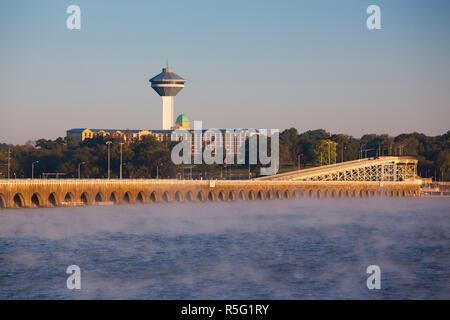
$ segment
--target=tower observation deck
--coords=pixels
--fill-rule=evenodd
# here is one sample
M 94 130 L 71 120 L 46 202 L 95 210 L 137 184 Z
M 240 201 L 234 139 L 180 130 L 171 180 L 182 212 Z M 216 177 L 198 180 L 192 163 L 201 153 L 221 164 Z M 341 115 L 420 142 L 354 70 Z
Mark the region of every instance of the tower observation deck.
M 173 127 L 174 123 L 174 98 L 184 87 L 184 83 L 187 81 L 181 77 L 173 72 L 173 68 L 166 67 L 162 69 L 162 72 L 149 80 L 151 82 L 151 86 L 162 98 L 162 130 L 169 130 Z

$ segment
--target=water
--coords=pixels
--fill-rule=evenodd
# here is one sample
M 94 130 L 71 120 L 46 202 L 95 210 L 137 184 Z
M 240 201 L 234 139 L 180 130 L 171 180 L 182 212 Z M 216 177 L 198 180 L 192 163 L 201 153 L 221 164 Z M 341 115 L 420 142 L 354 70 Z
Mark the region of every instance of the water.
M 450 299 L 450 198 L 433 198 L 429 199 L 396 199 L 314 200 L 155 205 L 66 208 L 0 211 L 0 299 L 7 299 L 244 299 Z M 81 268 L 81 290 L 67 290 L 65 269 L 74 263 Z M 368 290 L 366 286 L 366 267 L 374 264 L 381 267 L 381 290 Z

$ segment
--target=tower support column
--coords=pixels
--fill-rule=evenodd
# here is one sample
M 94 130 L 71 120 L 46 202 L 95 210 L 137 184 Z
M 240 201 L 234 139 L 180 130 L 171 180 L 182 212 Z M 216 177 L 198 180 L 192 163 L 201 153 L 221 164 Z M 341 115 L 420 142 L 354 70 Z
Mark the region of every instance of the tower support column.
M 174 97 L 172 96 L 162 96 L 162 129 L 165 130 L 170 130 L 174 125 L 173 121 L 174 107 Z

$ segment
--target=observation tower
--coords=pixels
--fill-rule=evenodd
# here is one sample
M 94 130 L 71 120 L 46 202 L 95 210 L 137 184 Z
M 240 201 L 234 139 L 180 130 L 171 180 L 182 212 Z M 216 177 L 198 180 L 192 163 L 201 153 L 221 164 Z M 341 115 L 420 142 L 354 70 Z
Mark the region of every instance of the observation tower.
M 154 77 L 149 80 L 151 83 L 151 87 L 161 96 L 162 100 L 162 130 L 170 130 L 174 125 L 174 98 L 184 87 L 184 83 L 187 81 L 181 77 L 173 72 L 173 68 L 165 67 L 167 68 L 163 68 L 161 73 Z

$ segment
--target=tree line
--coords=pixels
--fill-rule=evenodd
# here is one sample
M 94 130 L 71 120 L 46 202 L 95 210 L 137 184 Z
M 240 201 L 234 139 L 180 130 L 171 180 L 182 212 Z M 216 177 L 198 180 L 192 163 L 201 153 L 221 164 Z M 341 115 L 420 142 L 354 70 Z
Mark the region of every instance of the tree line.
M 124 178 L 176 178 L 181 168 L 173 164 L 170 155 L 174 142 L 161 142 L 150 136 L 146 136 L 139 140 L 125 143 L 119 138 L 104 138 L 88 139 L 79 144 L 69 137 L 52 140 L 42 139 L 22 145 L 10 145 L 0 142 L 0 178 L 7 178 L 8 149 L 10 153 L 10 178 L 30 178 L 33 170 L 34 177 L 54 177 L 56 173 L 61 178 L 75 178 L 79 175 L 83 178 L 106 178 L 108 174 L 108 147 L 106 142 L 110 140 L 110 178 L 119 178 L 120 159 L 122 154 L 122 169 Z M 294 127 L 280 132 L 280 170 L 287 170 L 310 167 L 353 160 L 360 158 L 394 155 L 403 155 L 418 156 L 418 172 L 420 176 L 448 181 L 450 177 L 450 132 L 435 137 L 413 132 L 396 136 L 370 134 L 364 135 L 360 139 L 344 134 L 331 135 L 323 129 L 313 130 L 300 133 Z M 208 166 L 204 165 L 195 165 L 192 170 L 201 176 L 221 169 L 219 165 Z M 245 165 L 227 165 L 228 169 L 247 170 Z M 258 167 L 253 165 L 250 169 Z

